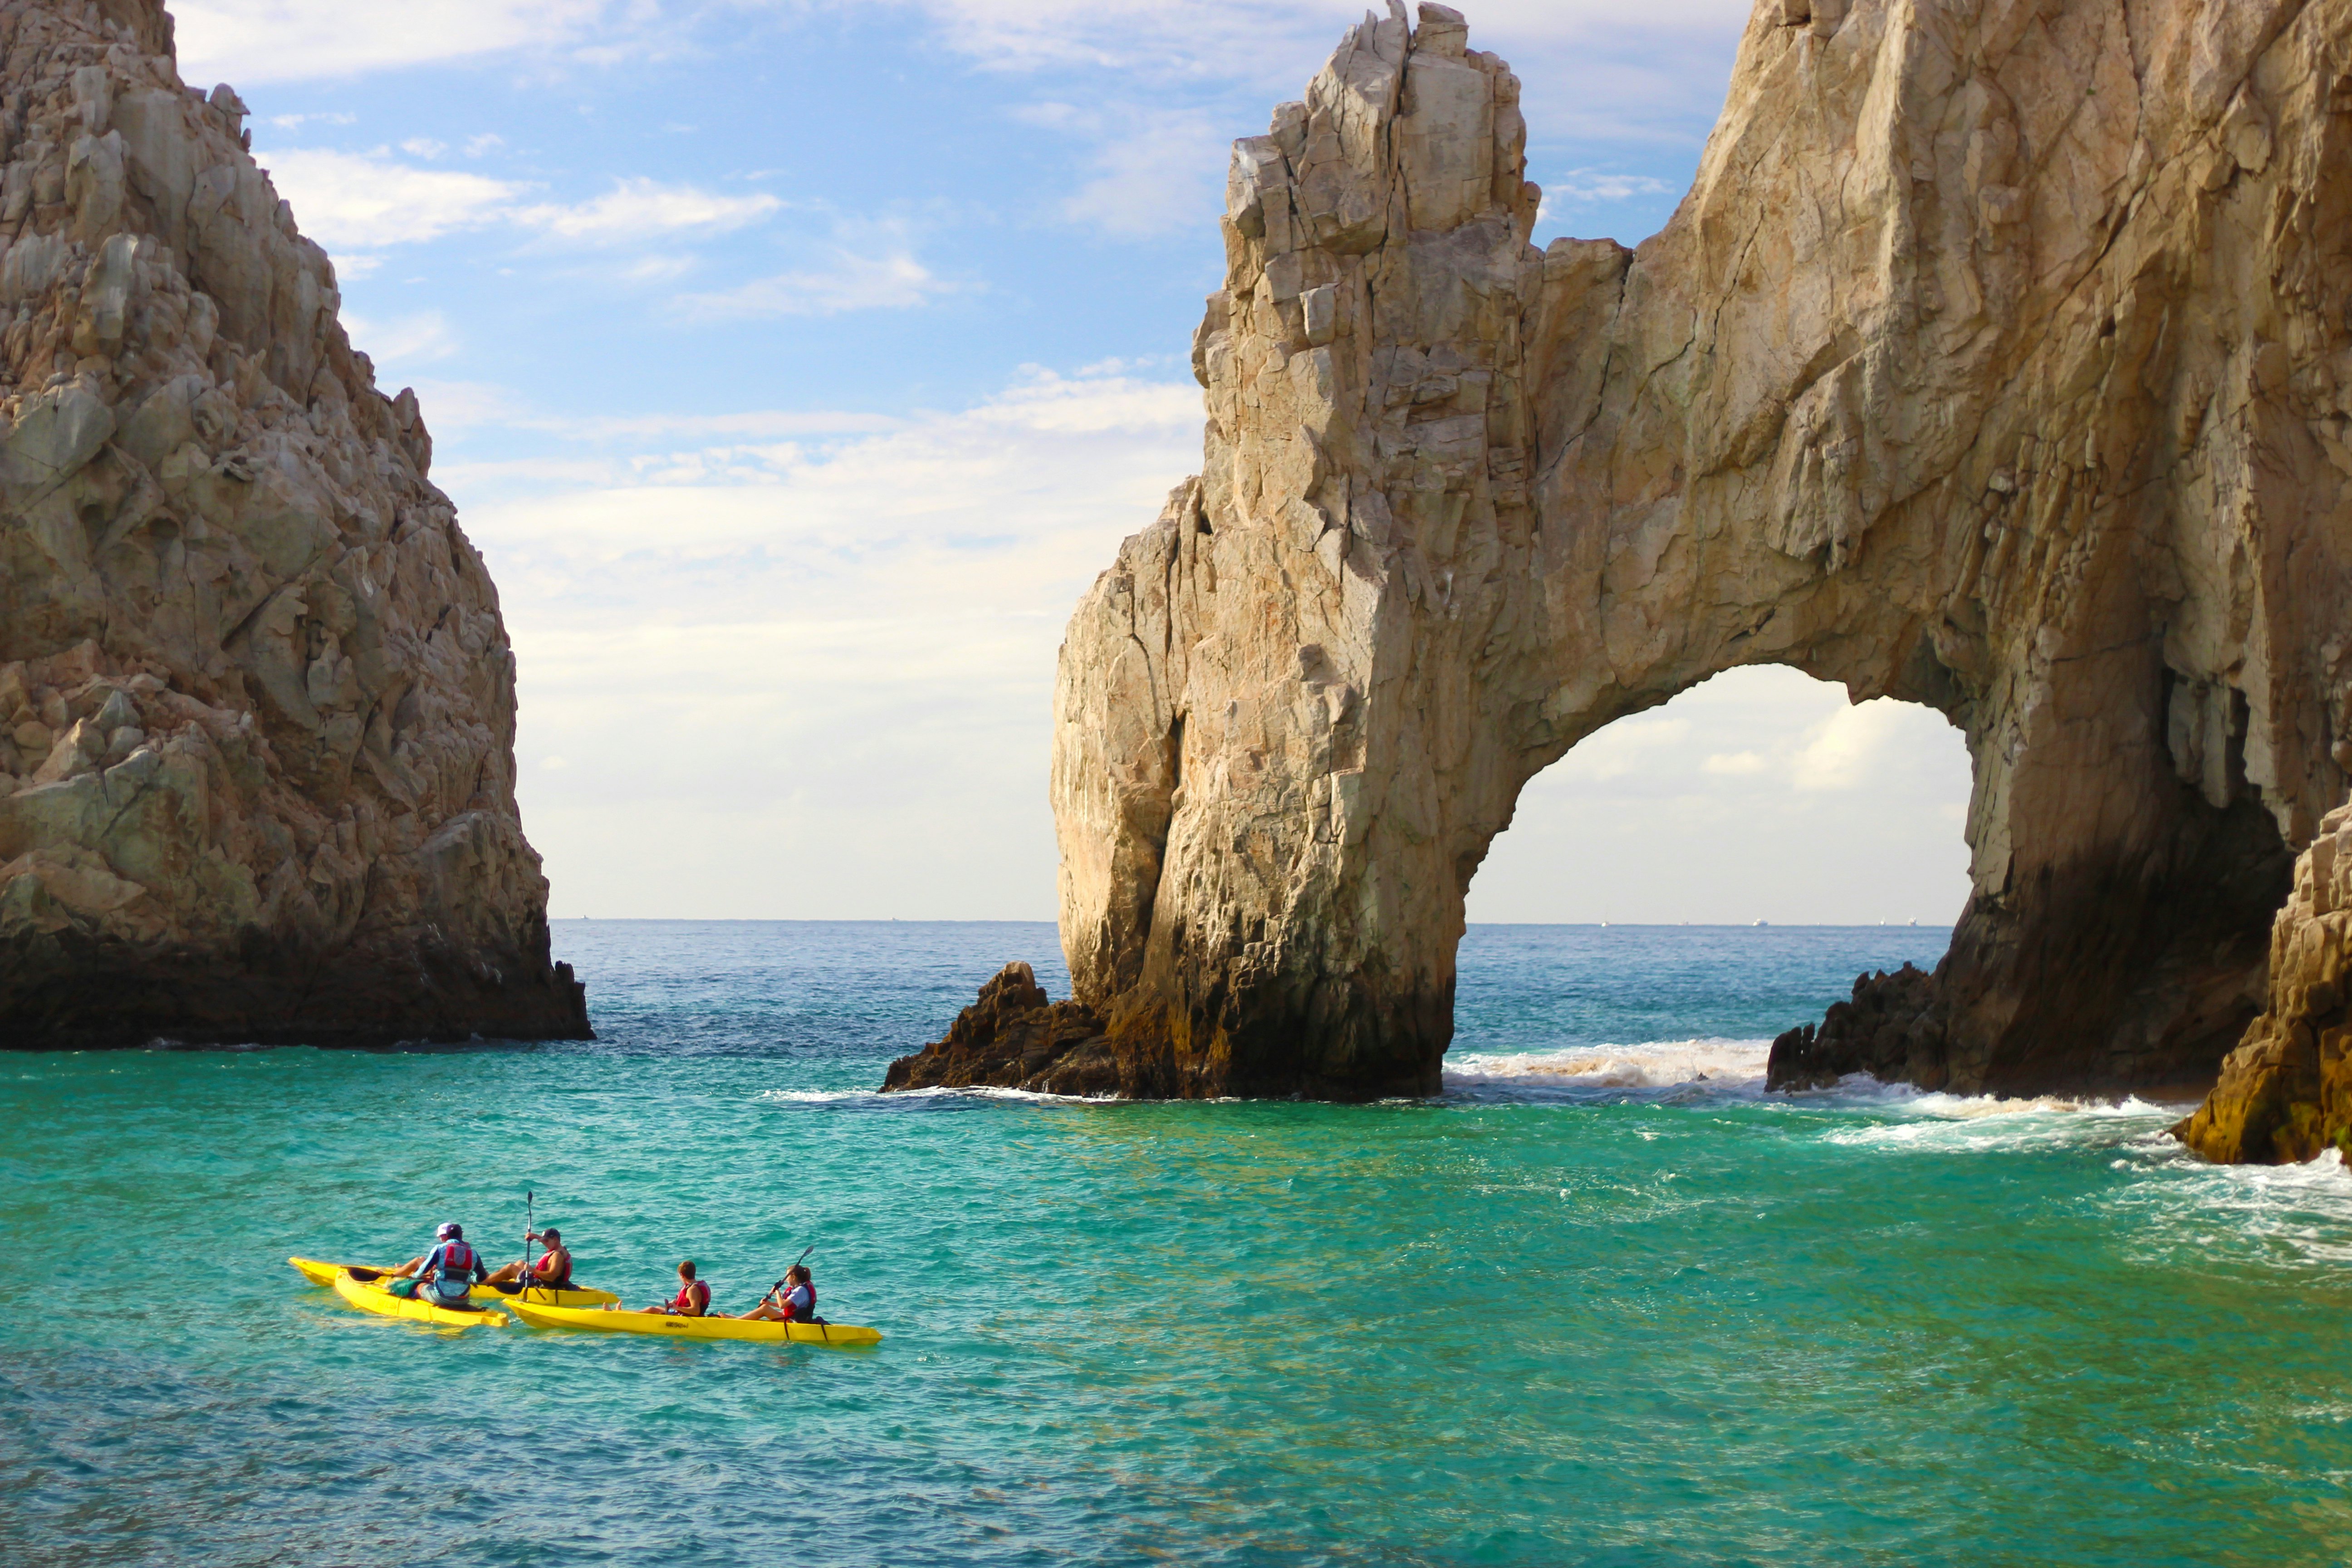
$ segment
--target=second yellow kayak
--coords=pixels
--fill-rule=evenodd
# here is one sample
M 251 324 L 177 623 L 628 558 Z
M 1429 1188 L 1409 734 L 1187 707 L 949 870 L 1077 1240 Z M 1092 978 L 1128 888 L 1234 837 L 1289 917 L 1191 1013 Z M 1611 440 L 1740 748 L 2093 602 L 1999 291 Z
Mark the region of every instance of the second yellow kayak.
M 477 1299 L 489 1306 L 527 1292 L 526 1300 L 544 1304 L 567 1307 L 595 1306 L 617 1301 L 620 1298 L 609 1291 L 575 1286 L 551 1291 L 538 1286 L 501 1285 L 478 1285 L 473 1289 Z M 287 1261 L 313 1284 L 329 1288 L 339 1274 L 347 1273 L 362 1284 L 374 1283 L 390 1275 L 388 1270 L 364 1265 L 334 1263 L 296 1257 Z
M 441 1307 L 423 1300 L 395 1296 L 376 1285 L 362 1282 L 347 1272 L 336 1276 L 331 1285 L 336 1293 L 349 1304 L 375 1314 L 453 1327 L 503 1326 L 507 1321 L 503 1314 L 488 1305 L 476 1310 L 458 1310 Z
M 877 1343 L 884 1337 L 876 1329 L 850 1325 L 779 1322 L 717 1317 L 695 1318 L 656 1313 L 543 1306 L 510 1300 L 503 1303 L 515 1316 L 532 1328 L 562 1328 L 650 1335 L 687 1340 L 820 1343 L 847 1345 Z

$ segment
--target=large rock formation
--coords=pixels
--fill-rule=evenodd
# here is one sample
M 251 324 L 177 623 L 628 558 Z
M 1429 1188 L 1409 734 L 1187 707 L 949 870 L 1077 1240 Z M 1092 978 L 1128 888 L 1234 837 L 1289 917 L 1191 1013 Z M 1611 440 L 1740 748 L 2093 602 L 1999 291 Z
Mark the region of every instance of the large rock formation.
M 1522 180 L 1519 82 L 1442 5 L 1364 22 L 1267 133 L 1236 144 L 1224 226 L 1229 269 L 1195 342 L 1209 411 L 1203 466 L 1079 605 L 1061 658 L 1053 786 L 1062 851 L 1062 932 L 1078 1000 L 1106 1018 L 1111 1051 L 1170 1063 L 1181 1093 L 1426 1091 L 1447 1043 L 1465 891 L 1527 780 L 1595 730 L 1734 666 L 1768 662 L 1936 707 L 1964 732 L 1974 759 L 1972 896 L 1925 1003 L 1904 1011 L 1901 1072 L 1954 1089 L 2156 1089 L 2202 1083 L 2261 1005 L 2268 921 L 2352 761 L 2352 0 L 1764 0 L 1748 24 L 1724 114 L 1675 219 L 1634 253 L 1606 242 L 1528 245 L 1538 193 Z M 1881 1049 L 1886 1012 L 1856 1005 L 1854 1032 L 1818 1031 L 1802 1071 Z
M 520 826 L 513 794 L 514 665 L 492 585 L 445 496 L 425 479 L 431 446 L 413 393 L 388 399 L 339 324 L 336 272 L 250 157 L 235 92 L 188 89 L 175 73 L 170 19 L 152 0 L 5 0 L 0 12 L 0 1046 L 131 1045 L 153 1038 L 357 1043 L 417 1037 L 581 1036 L 588 1032 L 580 986 L 549 957 L 544 881 Z

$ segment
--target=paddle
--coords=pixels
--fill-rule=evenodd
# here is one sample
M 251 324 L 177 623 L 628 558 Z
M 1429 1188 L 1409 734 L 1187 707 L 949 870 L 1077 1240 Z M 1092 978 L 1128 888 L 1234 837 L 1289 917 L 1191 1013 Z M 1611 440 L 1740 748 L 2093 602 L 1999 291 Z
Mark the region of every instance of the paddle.
M 787 1276 L 775 1281 L 762 1297 L 759 1304 L 763 1305 L 768 1304 L 773 1300 L 776 1291 L 782 1289 L 789 1276 L 789 1269 Z M 803 1249 L 793 1267 L 798 1268 L 815 1248 L 812 1244 Z
M 528 1301 L 530 1283 L 531 1279 L 531 1268 L 529 1249 L 535 1226 L 533 1217 L 534 1191 L 526 1189 L 526 1228 L 523 1245 L 522 1259 L 519 1268 L 518 1285 L 521 1288 L 519 1293 L 521 1300 Z

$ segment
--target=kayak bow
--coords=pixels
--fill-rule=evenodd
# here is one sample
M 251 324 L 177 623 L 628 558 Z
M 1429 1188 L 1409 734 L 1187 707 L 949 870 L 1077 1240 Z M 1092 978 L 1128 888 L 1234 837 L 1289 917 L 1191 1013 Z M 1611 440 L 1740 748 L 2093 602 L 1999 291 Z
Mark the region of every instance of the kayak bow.
M 488 1303 L 512 1299 L 528 1292 L 524 1299 L 539 1303 L 567 1307 L 585 1307 L 617 1301 L 619 1298 L 610 1291 L 575 1287 L 551 1290 L 541 1287 L 502 1284 L 474 1286 L 474 1293 Z M 288 1262 L 313 1284 L 330 1288 L 338 1275 L 347 1273 L 362 1284 L 372 1284 L 387 1277 L 390 1271 L 364 1265 L 332 1263 L 296 1257 Z
M 884 1337 L 877 1329 L 849 1325 L 782 1322 L 718 1317 L 692 1318 L 665 1314 L 535 1305 L 509 1300 L 503 1304 L 528 1326 L 541 1329 L 561 1328 L 650 1335 L 673 1339 L 824 1343 L 838 1345 L 874 1344 Z

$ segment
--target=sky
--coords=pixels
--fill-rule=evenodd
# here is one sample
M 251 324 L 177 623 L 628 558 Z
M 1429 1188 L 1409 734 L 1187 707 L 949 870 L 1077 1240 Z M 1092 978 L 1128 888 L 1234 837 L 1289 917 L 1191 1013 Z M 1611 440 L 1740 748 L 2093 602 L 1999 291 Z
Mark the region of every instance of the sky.
M 1198 461 L 1202 416 L 1189 340 L 1223 264 L 1217 227 L 1227 145 L 1297 95 L 1359 12 L 1297 0 L 919 0 L 814 5 L 773 0 L 191 0 L 174 6 L 184 77 L 232 83 L 253 111 L 254 152 L 340 269 L 346 326 L 388 391 L 414 384 L 436 445 L 434 471 L 493 571 L 520 664 L 520 803 L 550 878 L 554 917 L 1052 919 L 1055 856 L 1046 790 L 1055 651 L 1077 596 Z M 1967 755 L 1941 719 L 1778 671 L 1738 671 L 1592 738 L 1532 784 L 1471 891 L 1474 921 L 1948 922 L 1966 895 Z M 1507 0 L 1467 7 L 1474 46 L 1503 54 L 1524 79 L 1531 174 L 1547 191 L 1537 242 L 1564 234 L 1637 241 L 1666 221 L 1719 109 L 1747 0 Z

